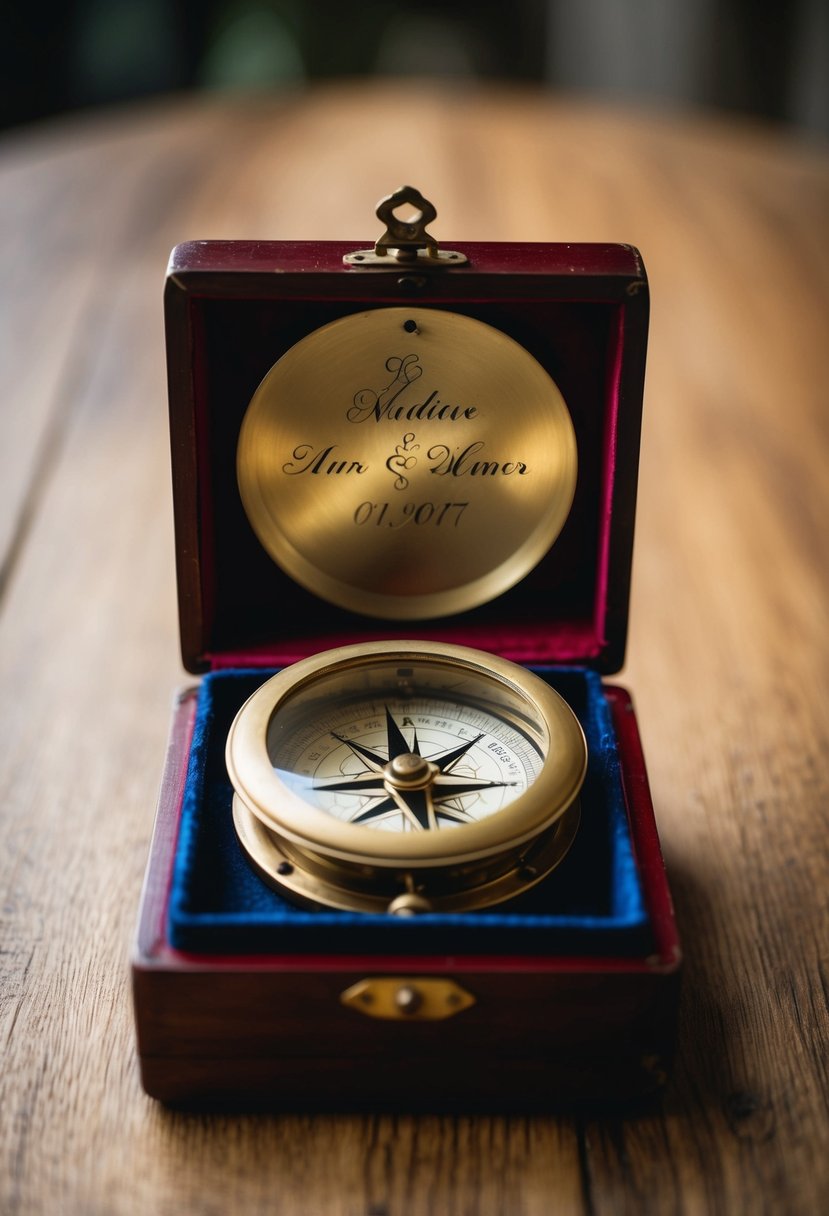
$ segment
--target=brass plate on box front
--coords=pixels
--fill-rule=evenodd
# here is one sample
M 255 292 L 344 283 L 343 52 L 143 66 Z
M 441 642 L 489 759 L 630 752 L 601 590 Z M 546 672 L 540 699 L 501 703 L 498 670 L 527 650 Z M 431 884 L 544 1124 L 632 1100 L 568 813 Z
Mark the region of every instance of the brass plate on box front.
M 386 1020 L 411 1021 L 437 1021 L 452 1017 L 475 1004 L 475 997 L 451 979 L 430 977 L 376 976 L 361 980 L 344 991 L 340 997 L 341 1003 L 370 1017 Z
M 297 583 L 342 608 L 377 617 L 415 620 L 460 612 L 493 599 L 526 575 L 550 549 L 568 516 L 575 488 L 578 461 L 573 426 L 561 392 L 541 365 L 511 337 L 478 320 L 443 310 L 393 307 L 354 314 L 332 322 L 299 341 L 271 368 L 252 398 L 241 429 L 237 455 L 238 482 L 247 517 L 266 551 Z

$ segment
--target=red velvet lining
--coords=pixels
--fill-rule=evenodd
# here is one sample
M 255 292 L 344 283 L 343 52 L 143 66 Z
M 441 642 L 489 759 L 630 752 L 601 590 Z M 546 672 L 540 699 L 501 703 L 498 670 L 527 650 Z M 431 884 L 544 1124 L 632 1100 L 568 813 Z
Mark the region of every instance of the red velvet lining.
M 471 646 L 492 653 L 497 653 L 515 662 L 580 663 L 587 656 L 596 657 L 598 651 L 592 626 L 579 622 L 558 622 L 536 632 L 526 631 L 512 634 L 506 629 L 492 630 L 486 626 L 476 630 L 468 625 L 443 628 L 424 628 L 415 622 L 398 630 L 367 630 L 365 638 L 355 637 L 355 633 L 305 635 L 292 639 L 281 639 L 278 645 L 267 643 L 262 646 L 207 655 L 211 669 L 223 669 L 286 665 L 313 653 L 363 640 L 389 641 L 413 638 Z
M 599 648 L 605 644 L 605 629 L 608 592 L 609 556 L 614 483 L 616 471 L 617 439 L 620 382 L 624 344 L 624 315 L 619 309 L 616 321 L 616 341 L 611 347 L 608 358 L 608 386 L 606 396 L 606 416 L 603 437 L 603 479 L 595 599 L 594 622 L 595 638 L 600 639 Z

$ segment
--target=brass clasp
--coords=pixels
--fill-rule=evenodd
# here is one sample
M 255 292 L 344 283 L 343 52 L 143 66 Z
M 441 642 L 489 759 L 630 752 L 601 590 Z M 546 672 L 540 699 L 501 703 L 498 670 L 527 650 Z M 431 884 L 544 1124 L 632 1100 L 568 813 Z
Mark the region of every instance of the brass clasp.
M 394 977 L 368 977 L 348 988 L 340 997 L 341 1003 L 371 1017 L 389 1020 L 441 1020 L 452 1016 L 475 1004 L 475 998 L 452 980 L 428 977 Z
M 412 186 L 402 186 L 380 201 L 376 209 L 377 217 L 386 229 L 376 242 L 373 249 L 363 249 L 344 256 L 343 260 L 346 265 L 358 269 L 387 269 L 399 271 L 403 267 L 439 269 L 466 264 L 468 260 L 465 255 L 457 251 L 440 250 L 437 241 L 425 228 L 438 217 L 435 206 Z M 407 205 L 414 208 L 414 214 L 404 218 L 396 215 L 397 209 Z

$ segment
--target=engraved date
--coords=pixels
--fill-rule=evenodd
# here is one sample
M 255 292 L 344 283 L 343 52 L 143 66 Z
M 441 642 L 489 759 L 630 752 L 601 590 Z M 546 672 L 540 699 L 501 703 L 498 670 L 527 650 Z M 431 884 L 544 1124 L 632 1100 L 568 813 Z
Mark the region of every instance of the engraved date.
M 380 527 L 400 528 L 412 523 L 416 526 L 429 525 L 448 528 L 457 527 L 469 502 L 447 502 L 443 503 L 423 502 L 392 503 L 366 501 L 358 505 L 353 514 L 354 523 L 360 526 L 369 525 Z

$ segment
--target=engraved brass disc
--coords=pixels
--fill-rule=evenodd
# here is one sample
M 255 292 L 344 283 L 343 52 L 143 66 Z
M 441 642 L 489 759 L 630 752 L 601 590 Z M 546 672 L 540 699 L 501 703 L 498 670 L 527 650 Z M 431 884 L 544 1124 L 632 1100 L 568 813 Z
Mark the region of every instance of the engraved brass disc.
M 324 599 L 354 612 L 393 619 L 422 619 L 463 611 L 496 597 L 527 574 L 550 548 L 567 518 L 575 489 L 578 462 L 573 425 L 560 391 L 542 366 L 514 340 L 481 321 L 441 310 L 393 307 L 355 314 L 330 323 L 301 340 L 272 367 L 253 396 L 242 425 L 236 459 L 240 493 L 250 523 L 266 551 L 296 581 Z

